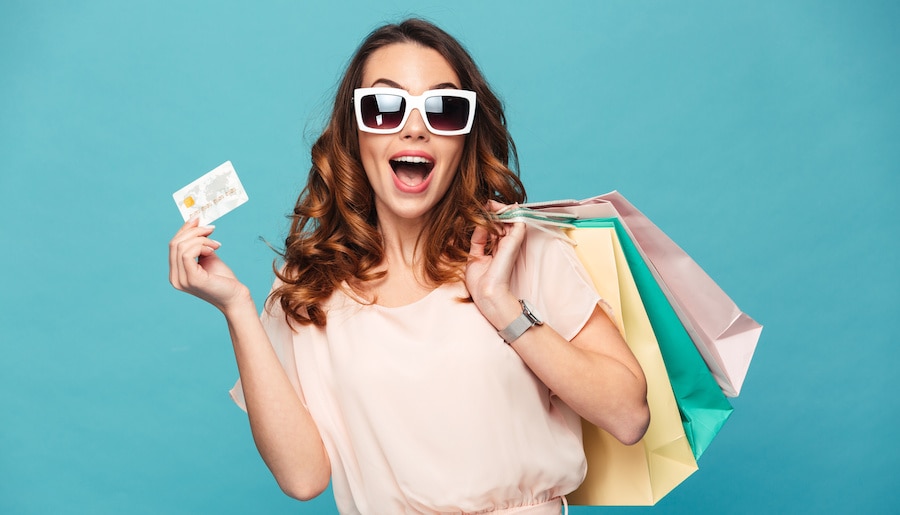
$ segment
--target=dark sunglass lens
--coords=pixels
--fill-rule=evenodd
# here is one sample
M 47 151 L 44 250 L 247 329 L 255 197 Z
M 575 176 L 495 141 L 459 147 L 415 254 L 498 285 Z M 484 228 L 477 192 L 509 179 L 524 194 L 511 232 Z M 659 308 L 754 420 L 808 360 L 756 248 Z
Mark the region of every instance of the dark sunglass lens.
M 447 131 L 451 131 L 460 130 L 466 127 L 468 121 L 470 105 L 468 100 L 462 97 L 450 96 L 445 95 L 430 97 L 425 100 L 425 108 L 430 125 L 438 130 Z
M 398 127 L 402 121 L 406 107 L 405 99 L 401 96 L 388 94 L 374 94 L 362 97 L 360 109 L 365 126 L 376 129 L 392 129 Z

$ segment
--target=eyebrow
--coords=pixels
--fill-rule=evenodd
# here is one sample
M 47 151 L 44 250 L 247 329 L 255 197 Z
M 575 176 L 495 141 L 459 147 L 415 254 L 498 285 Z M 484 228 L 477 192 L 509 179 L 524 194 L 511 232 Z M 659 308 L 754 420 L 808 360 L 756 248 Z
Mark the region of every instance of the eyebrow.
M 407 90 L 402 86 L 396 82 L 386 78 L 379 78 L 372 83 L 372 87 L 378 84 L 383 84 L 394 88 Z M 435 85 L 429 88 L 430 90 L 439 89 L 461 89 L 458 85 L 448 82 L 443 82 Z

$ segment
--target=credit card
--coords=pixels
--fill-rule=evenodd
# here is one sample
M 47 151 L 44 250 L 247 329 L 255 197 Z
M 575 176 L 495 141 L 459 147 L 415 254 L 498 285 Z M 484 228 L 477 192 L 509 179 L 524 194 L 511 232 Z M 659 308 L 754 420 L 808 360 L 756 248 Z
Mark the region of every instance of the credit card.
M 200 219 L 200 225 L 207 225 L 248 201 L 248 196 L 241 183 L 230 161 L 227 161 L 174 193 L 173 198 L 185 221 L 196 217 Z

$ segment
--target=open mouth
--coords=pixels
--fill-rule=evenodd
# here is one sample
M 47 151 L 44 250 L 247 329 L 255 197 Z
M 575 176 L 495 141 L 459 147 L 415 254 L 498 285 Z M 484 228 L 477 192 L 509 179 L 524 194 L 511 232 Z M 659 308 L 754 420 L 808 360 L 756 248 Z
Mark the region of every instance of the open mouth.
M 433 162 L 423 157 L 417 156 L 402 156 L 390 160 L 390 164 L 397 179 L 405 185 L 409 187 L 415 187 L 421 185 L 429 176 L 434 166 Z

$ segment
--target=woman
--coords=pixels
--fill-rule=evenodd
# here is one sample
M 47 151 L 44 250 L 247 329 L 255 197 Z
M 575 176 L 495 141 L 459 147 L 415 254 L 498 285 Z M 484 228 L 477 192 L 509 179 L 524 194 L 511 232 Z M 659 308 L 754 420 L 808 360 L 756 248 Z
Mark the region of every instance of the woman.
M 403 513 L 474 512 L 559 513 L 562 496 L 578 487 L 586 472 L 578 414 L 629 444 L 640 440 L 649 422 L 645 382 L 640 367 L 610 320 L 572 250 L 563 241 L 517 224 L 502 225 L 490 216 L 500 206 L 525 200 L 522 185 L 507 163 L 515 152 L 500 104 L 466 51 L 449 35 L 425 21 L 409 20 L 373 31 L 356 52 L 339 86 L 330 122 L 312 149 L 312 170 L 296 205 L 281 268 L 265 310 L 259 319 L 250 292 L 215 254 L 221 244 L 209 238 L 213 230 L 188 221 L 170 242 L 170 280 L 175 287 L 209 301 L 227 317 L 240 377 L 232 396 L 246 409 L 256 446 L 283 491 L 301 500 L 317 496 L 332 481 L 337 504 L 342 513 Z

